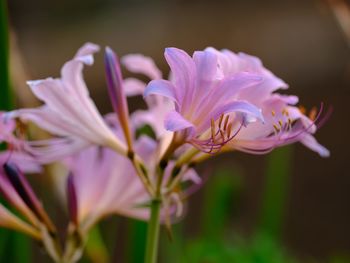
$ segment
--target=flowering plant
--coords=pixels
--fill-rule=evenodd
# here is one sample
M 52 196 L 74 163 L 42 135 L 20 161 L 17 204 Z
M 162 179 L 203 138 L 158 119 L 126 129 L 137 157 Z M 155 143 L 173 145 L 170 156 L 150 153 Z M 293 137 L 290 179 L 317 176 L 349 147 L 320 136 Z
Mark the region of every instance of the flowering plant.
M 165 79 L 151 58 L 138 54 L 125 55 L 120 61 L 130 72 L 145 75 L 151 81 L 147 84 L 136 78 L 123 79 L 119 59 L 108 46 L 105 51 L 105 62 L 107 86 L 114 113 L 102 116 L 91 99 L 82 74 L 84 66 L 93 64 L 93 54 L 100 50 L 96 44 L 88 43 L 79 49 L 76 55 L 62 67 L 60 78 L 50 78 L 27 82 L 34 95 L 43 102 L 43 106 L 0 113 L 0 141 L 8 144 L 8 150 L 1 153 L 0 190 L 5 199 L 24 217 L 19 217 L 0 204 L 0 226 L 15 229 L 31 236 L 42 243 L 53 260 L 57 262 L 77 262 L 81 256 L 87 235 L 92 226 L 105 216 L 115 214 L 141 219 L 149 222 L 145 263 L 156 263 L 159 231 L 161 223 L 168 227 L 183 214 L 185 199 L 204 182 L 194 169 L 197 164 L 215 155 L 228 151 L 241 151 L 254 154 L 265 154 L 278 147 L 296 142 L 300 142 L 323 157 L 328 157 L 329 151 L 317 142 L 313 136 L 320 121 L 322 106 L 318 113 L 313 109 L 307 117 L 304 110 L 296 106 L 299 97 L 278 94 L 277 89 L 287 89 L 288 85 L 263 66 L 258 58 L 245 54 L 211 48 L 196 52 L 191 56 L 184 51 L 176 48 L 166 48 L 165 57 L 170 67 L 169 77 Z M 61 162 L 67 168 L 66 185 L 67 207 L 70 215 L 65 244 L 61 246 L 56 228 L 23 173 L 42 172 L 42 166 L 53 162 Z M 52 137 L 42 140 L 31 140 L 23 127 L 30 122 L 50 133 Z M 127 96 L 144 96 L 148 109 L 129 113 Z M 138 135 L 138 131 L 147 124 L 151 128 L 155 136 Z

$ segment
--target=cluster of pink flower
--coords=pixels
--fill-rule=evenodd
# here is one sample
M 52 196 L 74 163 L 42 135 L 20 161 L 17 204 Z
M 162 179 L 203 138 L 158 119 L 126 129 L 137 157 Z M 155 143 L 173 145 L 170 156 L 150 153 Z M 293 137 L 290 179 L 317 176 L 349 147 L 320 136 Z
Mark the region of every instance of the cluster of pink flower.
M 0 114 L 0 142 L 7 143 L 9 149 L 0 154 L 0 192 L 26 219 L 20 219 L 0 204 L 0 226 L 16 229 L 43 241 L 52 258 L 60 257 L 55 248 L 55 227 L 20 170 L 28 173 L 40 172 L 42 165 L 58 161 L 67 166 L 67 197 L 71 223 L 70 228 L 84 235 L 98 220 L 107 215 L 116 214 L 147 220 L 150 215 L 148 203 L 155 199 L 161 202 L 161 217 L 164 223 L 182 214 L 184 198 L 203 181 L 193 168 L 195 164 L 223 151 L 242 151 L 255 154 L 264 154 L 277 147 L 299 141 L 325 158 L 330 153 L 315 140 L 312 134 L 316 132 L 319 115 L 314 110 L 307 116 L 297 107 L 298 97 L 278 94 L 275 90 L 288 88 L 287 84 L 264 67 L 258 58 L 242 53 L 236 54 L 228 50 L 219 51 L 213 48 L 197 51 L 191 56 L 178 48 L 167 48 L 164 55 L 171 69 L 168 79 L 162 79 L 162 74 L 151 58 L 138 54 L 125 55 L 120 61 L 130 72 L 144 75 L 151 80 L 148 84 L 136 78 L 123 79 L 118 58 L 110 48 L 106 48 L 105 59 L 107 85 L 114 112 L 102 117 L 91 99 L 82 74 L 84 65 L 93 65 L 93 54 L 100 49 L 96 44 L 87 43 L 77 53 L 73 59 L 64 64 L 60 78 L 50 78 L 28 82 L 33 94 L 45 104 L 37 108 L 21 109 Z M 26 122 L 31 122 L 53 135 L 49 140 L 28 140 L 22 128 Z M 148 110 L 138 110 L 129 115 L 127 96 L 144 95 Z M 135 135 L 145 124 L 152 128 L 155 136 Z M 78 257 L 73 253 L 68 251 L 63 257 Z

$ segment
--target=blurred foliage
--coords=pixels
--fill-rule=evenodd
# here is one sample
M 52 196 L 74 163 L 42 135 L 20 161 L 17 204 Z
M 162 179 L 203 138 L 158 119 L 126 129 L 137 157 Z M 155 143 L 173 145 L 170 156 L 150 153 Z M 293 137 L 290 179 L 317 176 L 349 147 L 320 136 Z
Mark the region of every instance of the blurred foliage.
M 1 0 L 0 3 L 0 77 L 1 75 L 0 84 L 0 110 L 9 110 L 13 107 L 12 100 L 9 77 L 9 42 L 7 10 L 6 0 Z M 30 242 L 29 238 L 22 234 L 11 231 L 4 229 L 0 229 L 0 262 L 10 262 L 7 260 L 11 259 L 11 263 L 19 263 L 30 262 L 31 255 L 31 251 Z M 0 146 L 4 149 L 4 144 Z
M 206 188 L 205 198 L 202 219 L 202 225 L 201 234 L 194 239 L 186 238 L 181 225 L 174 226 L 174 242 L 165 242 L 162 262 L 177 263 L 177 262 L 190 263 L 219 263 L 223 262 L 256 263 L 292 263 L 296 261 L 289 256 L 283 248 L 272 235 L 266 234 L 270 231 L 261 231 L 261 227 L 257 233 L 248 241 L 239 237 L 235 231 L 230 230 L 230 221 L 232 218 L 232 211 L 236 205 L 242 188 L 242 175 L 230 169 L 223 169 L 211 177 L 208 183 L 211 186 Z M 276 222 L 280 217 L 281 206 L 270 206 L 267 202 L 274 199 L 264 196 L 265 207 L 269 207 L 269 209 L 263 209 L 263 213 L 267 212 L 275 215 L 279 218 L 270 217 L 271 222 Z M 279 167 L 279 169 L 268 169 L 267 179 L 274 180 L 270 174 L 277 172 L 282 174 L 287 167 L 283 161 L 273 168 Z M 289 153 L 288 149 L 283 150 L 275 153 L 269 157 L 269 164 L 279 158 L 285 158 Z M 270 183 L 276 186 L 281 186 L 284 182 L 277 184 Z M 283 198 L 279 192 L 275 195 Z M 287 176 L 283 174 L 279 176 Z M 284 203 L 280 200 L 280 204 Z
M 267 167 L 265 175 L 266 176 L 265 183 L 265 187 L 263 197 L 261 216 L 261 222 L 259 230 L 275 238 L 279 238 L 281 234 L 281 230 L 284 219 L 284 208 L 286 205 L 286 200 L 288 191 L 289 179 L 292 167 L 291 163 L 292 151 L 293 146 L 288 146 L 286 147 L 278 148 L 268 155 L 267 162 Z

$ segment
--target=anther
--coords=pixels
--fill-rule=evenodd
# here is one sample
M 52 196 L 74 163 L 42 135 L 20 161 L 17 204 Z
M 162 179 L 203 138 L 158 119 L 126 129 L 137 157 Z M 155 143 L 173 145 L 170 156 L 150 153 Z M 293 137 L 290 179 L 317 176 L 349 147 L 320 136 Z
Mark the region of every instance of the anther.
M 317 113 L 317 109 L 318 108 L 314 107 L 310 110 L 309 114 L 309 118 L 313 121 L 315 120 Z
M 274 110 L 272 110 L 271 113 L 271 114 L 274 118 L 276 114 Z
M 280 130 L 277 125 L 273 124 L 273 126 L 276 132 L 279 132 Z
M 306 112 L 306 111 L 305 107 L 300 105 L 299 107 L 299 111 L 303 114 L 307 113 Z
M 281 128 L 282 128 L 283 124 L 284 123 L 280 120 L 279 119 L 278 123 Z

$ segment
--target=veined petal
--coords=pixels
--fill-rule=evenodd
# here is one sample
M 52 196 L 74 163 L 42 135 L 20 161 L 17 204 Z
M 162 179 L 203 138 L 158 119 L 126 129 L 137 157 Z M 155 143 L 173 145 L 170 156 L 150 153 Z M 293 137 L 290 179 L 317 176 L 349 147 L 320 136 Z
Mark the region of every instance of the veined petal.
M 144 93 L 144 97 L 146 97 L 150 95 L 160 95 L 170 99 L 176 103 L 176 104 L 180 104 L 178 102 L 178 99 L 175 92 L 175 88 L 172 84 L 172 83 L 166 80 L 152 80 L 147 86 Z
M 225 104 L 230 101 L 234 101 L 236 95 L 242 90 L 251 87 L 260 83 L 264 78 L 260 75 L 243 72 L 234 75 L 225 79 L 216 87 L 212 89 L 208 95 L 203 97 L 202 101 L 198 103 L 197 109 L 195 111 L 196 113 L 194 119 L 201 119 L 208 115 L 208 112 L 213 111 L 215 108 Z
M 300 141 L 301 143 L 307 147 L 315 152 L 316 152 L 322 157 L 329 157 L 330 155 L 330 154 L 329 150 L 325 148 L 325 147 L 318 143 L 316 139 L 310 134 L 305 134 Z
M 160 79 L 163 75 L 154 62 L 152 58 L 145 56 L 141 54 L 128 54 L 130 55 L 126 55 L 121 58 L 121 63 L 130 71 L 134 73 L 138 73 L 143 74 L 150 78 L 151 80 L 156 79 Z
M 188 128 L 194 128 L 194 125 L 190 122 L 182 117 L 177 111 L 170 111 L 167 115 L 165 119 L 165 123 L 164 124 L 166 129 L 172 131 L 177 131 L 182 130 Z
M 166 48 L 165 53 L 165 57 L 171 69 L 172 74 L 174 82 L 174 91 L 180 107 L 184 112 L 189 109 L 193 98 L 191 92 L 194 88 L 196 84 L 196 66 L 193 60 L 185 51 L 175 48 Z
M 196 84 L 191 91 L 187 91 L 186 96 L 190 96 L 193 98 L 191 104 L 192 104 L 192 108 L 196 106 L 200 98 L 206 97 L 210 91 L 219 81 L 221 77 L 220 72 L 218 66 L 218 57 L 216 53 L 206 50 L 204 51 L 196 51 L 193 55 L 193 59 L 196 65 L 197 77 Z
M 209 81 L 210 81 L 216 76 L 218 68 L 218 61 L 217 56 L 215 53 L 208 51 L 195 51 L 193 55 L 193 59 L 195 63 L 197 70 L 197 77 L 204 80 Z
M 43 80 L 29 81 L 28 83 L 35 95 L 46 104 L 44 107 L 40 107 L 36 109 L 25 109 L 16 111 L 11 113 L 12 116 L 29 120 L 34 122 L 38 125 L 56 135 L 65 137 L 72 139 L 85 140 L 86 144 L 96 144 L 110 147 L 122 154 L 126 154 L 126 146 L 114 134 L 106 124 L 90 97 L 82 76 L 83 64 L 93 64 L 93 53 L 99 50 L 98 46 L 88 43 L 79 50 L 74 58 L 66 63 L 62 69 L 62 78 L 58 79 L 48 78 Z

